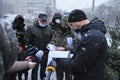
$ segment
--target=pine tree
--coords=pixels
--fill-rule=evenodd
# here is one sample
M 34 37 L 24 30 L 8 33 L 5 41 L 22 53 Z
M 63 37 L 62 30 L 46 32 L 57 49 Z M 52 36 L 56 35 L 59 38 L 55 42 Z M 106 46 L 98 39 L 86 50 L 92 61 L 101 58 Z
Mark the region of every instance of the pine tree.
M 120 19 L 118 16 L 116 19 L 116 23 L 115 27 L 108 27 L 108 31 L 110 35 L 111 41 L 111 46 L 108 47 L 108 60 L 106 66 L 106 77 L 105 75 L 106 79 L 104 80 L 120 80 Z

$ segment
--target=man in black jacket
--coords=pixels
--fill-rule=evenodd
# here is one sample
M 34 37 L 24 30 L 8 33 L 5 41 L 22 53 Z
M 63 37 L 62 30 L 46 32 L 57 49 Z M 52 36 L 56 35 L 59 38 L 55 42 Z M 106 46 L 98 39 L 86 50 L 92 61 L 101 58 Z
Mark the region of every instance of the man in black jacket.
M 67 59 L 66 61 L 62 61 L 58 60 L 57 62 L 62 64 L 63 69 L 67 70 L 71 70 L 74 76 L 74 80 L 105 80 L 104 76 L 105 72 L 104 70 L 105 70 L 106 55 L 107 49 L 107 43 L 106 39 L 104 35 L 106 33 L 106 29 L 104 25 L 105 24 L 100 21 L 91 20 L 93 21 L 89 22 L 86 15 L 84 11 L 78 9 L 74 9 L 70 14 L 68 18 L 68 21 L 71 26 L 71 27 L 75 32 L 78 37 L 79 41 L 76 49 L 72 58 L 73 59 Z M 63 50 L 63 48 L 59 47 L 58 46 L 57 50 Z
M 52 31 L 50 26 L 48 25 L 47 20 L 47 15 L 42 13 L 41 12 L 38 16 L 38 17 L 34 23 L 34 24 L 28 27 L 26 31 L 26 35 L 29 41 L 29 42 L 32 46 L 36 46 L 38 49 L 43 51 L 44 53 L 44 54 L 40 62 L 41 66 L 40 72 L 40 76 L 41 80 L 44 80 L 44 76 L 45 78 L 46 76 L 45 72 L 48 58 L 48 51 L 46 47 L 49 42 L 50 42 L 52 35 Z M 38 63 L 34 69 L 32 71 L 32 80 L 37 80 L 37 74 L 39 65 L 39 61 L 36 60 Z

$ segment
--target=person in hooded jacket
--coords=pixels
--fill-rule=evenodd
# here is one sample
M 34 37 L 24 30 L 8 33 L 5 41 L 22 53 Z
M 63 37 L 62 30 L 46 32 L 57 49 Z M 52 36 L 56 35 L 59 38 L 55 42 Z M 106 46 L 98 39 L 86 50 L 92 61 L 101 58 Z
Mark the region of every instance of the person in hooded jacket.
M 61 17 L 63 16 L 59 13 L 55 13 L 53 16 L 52 21 L 52 23 L 50 23 L 51 29 L 52 27 L 52 31 L 54 34 L 54 31 L 58 28 L 56 27 L 60 27 L 61 21 Z
M 9 75 L 14 75 L 14 77 L 12 76 L 11 79 L 15 80 L 16 76 L 14 72 L 14 74 L 10 74 L 8 71 L 13 64 L 16 60 L 17 54 L 19 49 L 18 48 L 18 44 L 17 39 L 13 30 L 7 22 L 1 21 L 0 22 L 1 22 L 0 25 L 0 37 L 1 35 L 0 44 L 0 52 L 1 60 L 3 61 L 0 61 L 3 65 L 3 69 L 1 70 L 4 70 L 4 78 L 7 78 L 8 74 Z
M 43 13 L 40 13 L 38 16 L 38 17 L 35 21 L 33 25 L 29 26 L 28 27 L 26 31 L 26 37 L 27 37 L 29 41 L 28 41 L 32 46 L 36 46 L 38 49 L 43 51 L 44 53 L 43 57 L 42 57 L 41 61 L 36 60 L 37 64 L 36 65 L 34 69 L 33 67 L 32 74 L 32 80 L 37 80 L 37 76 L 38 72 L 39 62 L 41 65 L 40 72 L 40 76 L 41 80 L 45 80 L 46 75 L 45 72 L 47 64 L 48 56 L 48 51 L 46 47 L 46 45 L 50 42 L 52 35 L 52 30 L 50 26 L 48 25 L 47 20 L 47 15 Z
M 10 24 L 7 22 L 0 20 L 0 38 L 1 36 L 0 41 L 0 80 L 16 80 L 16 75 L 14 73 L 17 71 L 29 68 L 33 68 L 34 67 L 36 63 L 32 62 L 24 61 L 16 61 L 17 56 L 19 52 L 18 43 L 18 41 L 14 31 L 13 30 Z
M 75 35 L 74 34 L 74 33 L 70 28 L 67 22 L 67 20 L 68 16 L 63 16 L 61 19 L 61 23 L 59 27 L 57 27 L 53 35 L 51 40 L 51 44 L 56 46 L 57 47 L 58 46 L 65 47 L 67 51 L 71 49 L 72 48 L 72 44 L 77 42 L 77 39 Z M 56 69 L 57 80 L 63 80 L 65 74 L 65 80 L 72 80 L 72 76 L 70 71 L 63 71 L 65 70 L 61 68 L 63 67 L 59 66 L 62 64 L 57 64 Z M 71 38 L 72 39 L 71 44 L 68 44 L 67 41 L 68 38 Z M 63 60 L 67 60 L 63 58 L 59 58 L 59 59 L 65 61 Z M 56 58 L 55 60 L 57 60 Z
M 64 70 L 68 71 L 70 70 L 74 76 L 74 80 L 105 80 L 105 66 L 107 54 L 106 55 L 107 49 L 107 42 L 105 37 L 106 29 L 104 23 L 96 19 L 89 21 L 84 11 L 82 10 L 76 9 L 72 11 L 71 11 L 70 15 L 69 13 L 68 21 L 71 26 L 71 27 L 75 32 L 78 37 L 79 41 L 76 49 L 72 58 L 71 59 L 67 59 L 64 61 L 58 60 L 57 63 L 61 63 L 63 65 L 61 65 Z M 61 46 L 60 49 L 58 46 L 58 50 L 61 50 Z M 63 51 L 63 48 L 62 49 Z

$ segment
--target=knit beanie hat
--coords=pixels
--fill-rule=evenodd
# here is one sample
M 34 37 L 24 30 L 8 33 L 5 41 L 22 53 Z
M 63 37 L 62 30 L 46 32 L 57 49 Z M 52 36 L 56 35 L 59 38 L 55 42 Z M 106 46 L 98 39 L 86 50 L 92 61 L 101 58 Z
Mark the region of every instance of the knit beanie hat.
M 70 13 L 68 18 L 68 22 L 75 22 L 85 20 L 87 19 L 87 17 L 84 11 L 77 9 L 74 10 L 70 12 L 72 13 Z

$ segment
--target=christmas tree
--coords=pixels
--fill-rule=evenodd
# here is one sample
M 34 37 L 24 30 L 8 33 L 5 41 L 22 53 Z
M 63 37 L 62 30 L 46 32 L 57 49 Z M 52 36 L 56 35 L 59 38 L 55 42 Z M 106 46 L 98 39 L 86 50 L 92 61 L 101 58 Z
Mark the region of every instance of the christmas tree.
M 108 27 L 108 31 L 110 36 L 111 41 L 110 39 L 111 45 L 112 46 L 108 46 L 108 58 L 106 66 L 106 77 L 105 75 L 106 79 L 104 80 L 120 80 L 120 17 L 117 17 L 116 19 L 116 23 L 114 27 Z

